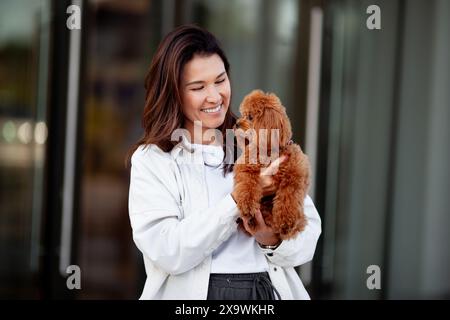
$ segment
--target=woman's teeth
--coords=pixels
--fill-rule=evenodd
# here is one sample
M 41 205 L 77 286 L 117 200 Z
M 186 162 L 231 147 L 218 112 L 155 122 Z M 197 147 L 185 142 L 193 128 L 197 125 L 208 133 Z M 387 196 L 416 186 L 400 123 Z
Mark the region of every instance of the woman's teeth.
M 217 107 L 206 109 L 202 109 L 200 110 L 206 113 L 213 113 L 217 112 L 222 108 L 222 104 L 218 105 Z

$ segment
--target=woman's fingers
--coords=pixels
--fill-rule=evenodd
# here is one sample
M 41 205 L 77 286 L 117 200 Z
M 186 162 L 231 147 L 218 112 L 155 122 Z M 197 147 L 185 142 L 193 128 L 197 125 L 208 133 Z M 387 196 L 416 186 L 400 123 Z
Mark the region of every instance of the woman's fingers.
M 273 184 L 272 180 L 265 182 L 263 182 L 263 186 L 262 195 L 263 197 L 275 194 L 277 189 L 276 188 Z
M 263 169 L 260 174 L 260 177 L 261 185 L 263 189 L 263 196 L 269 195 L 275 193 L 276 190 L 274 185 L 273 184 L 273 176 L 277 171 L 280 164 L 288 158 L 285 154 L 272 162 L 268 167 Z
M 279 165 L 287 159 L 287 157 L 286 155 L 282 155 L 282 156 L 276 159 L 266 168 L 261 171 L 260 175 L 263 176 L 269 176 L 273 175 L 277 172 Z
M 243 225 L 245 229 L 249 234 L 253 236 L 253 233 L 249 226 L 248 222 L 249 218 L 247 217 L 242 217 Z
M 264 176 L 260 176 L 260 179 L 262 187 L 265 188 L 272 186 L 273 182 L 272 176 L 268 175 L 262 175 Z
M 257 231 L 264 227 L 266 227 L 264 219 L 260 210 L 257 210 L 255 213 L 254 218 L 250 217 L 242 217 L 243 225 L 246 231 L 252 235 L 253 236 L 256 232 Z M 256 223 L 257 224 L 253 227 L 255 228 L 250 228 L 249 223 L 250 219 L 254 219 L 254 223 Z
M 248 232 L 250 231 L 247 230 L 247 228 L 244 224 L 244 222 L 242 218 L 241 221 L 238 225 L 238 228 L 243 232 L 249 236 L 252 236 L 252 234 Z
M 255 219 L 256 217 L 257 224 L 259 228 L 264 226 L 264 227 L 266 226 L 265 223 L 264 219 L 260 210 L 258 210 L 255 214 Z
M 274 232 L 272 228 L 265 223 L 264 218 L 260 210 L 255 212 L 254 217 L 242 217 L 243 225 L 248 234 L 254 237 L 258 243 L 265 244 L 269 244 L 280 243 L 281 240 L 279 238 Z M 250 219 L 254 219 L 255 223 L 254 228 L 250 229 L 248 224 L 249 224 Z

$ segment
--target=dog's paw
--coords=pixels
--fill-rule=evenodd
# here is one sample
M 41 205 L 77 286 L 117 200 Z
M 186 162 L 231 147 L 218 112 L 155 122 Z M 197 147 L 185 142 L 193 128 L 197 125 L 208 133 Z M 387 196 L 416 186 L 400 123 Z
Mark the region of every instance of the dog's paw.
M 306 219 L 303 215 L 294 219 L 290 219 L 286 217 L 278 220 L 275 224 L 280 235 L 280 239 L 287 240 L 293 238 L 299 233 L 303 231 L 306 225 Z

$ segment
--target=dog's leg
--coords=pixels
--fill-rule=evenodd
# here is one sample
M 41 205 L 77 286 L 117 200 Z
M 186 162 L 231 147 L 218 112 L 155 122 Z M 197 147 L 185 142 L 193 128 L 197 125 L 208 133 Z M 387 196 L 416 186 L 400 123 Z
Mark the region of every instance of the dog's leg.
M 279 171 L 274 177 L 278 187 L 273 203 L 272 216 L 272 227 L 274 231 L 280 234 L 280 238 L 287 239 L 294 237 L 299 232 L 303 230 L 307 222 L 304 214 L 303 203 L 306 196 L 309 185 L 309 162 L 307 158 L 302 152 L 299 146 L 294 144 L 288 146 L 286 153 L 290 159 L 284 163 Z
M 249 223 L 250 227 L 255 227 L 255 222 L 253 219 L 256 211 L 260 209 L 260 200 L 262 196 L 262 188 L 259 181 L 260 170 L 258 166 L 236 165 L 235 168 L 235 186 L 234 188 L 237 205 L 242 217 L 248 218 L 250 217 Z
M 275 178 L 279 183 L 277 192 L 273 202 L 272 217 L 274 231 L 279 233 L 281 239 L 288 239 L 294 237 L 298 232 L 302 232 L 307 222 L 304 213 L 303 204 L 309 185 L 309 164 L 307 159 L 301 152 L 298 146 L 291 146 L 289 152 L 289 161 L 286 162 Z
M 277 192 L 273 202 L 272 217 L 272 227 L 275 232 L 279 234 L 281 239 L 285 240 L 294 237 L 299 232 L 303 231 L 306 224 L 306 220 L 303 209 L 303 200 L 305 196 L 303 192 L 299 192 L 299 190 L 294 184 L 280 189 Z

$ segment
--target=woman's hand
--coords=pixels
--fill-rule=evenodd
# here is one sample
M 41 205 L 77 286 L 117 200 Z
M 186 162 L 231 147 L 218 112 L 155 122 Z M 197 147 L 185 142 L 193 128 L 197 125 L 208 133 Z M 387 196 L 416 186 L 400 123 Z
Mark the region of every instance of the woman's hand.
M 276 188 L 273 184 L 273 180 L 272 176 L 276 173 L 279 168 L 279 166 L 282 162 L 286 161 L 287 157 L 286 155 L 282 155 L 282 156 L 273 161 L 269 166 L 261 171 L 260 176 L 260 181 L 262 188 L 262 196 L 272 195 L 276 192 Z
M 286 155 L 282 155 L 282 156 L 273 161 L 268 167 L 261 170 L 260 175 L 260 183 L 262 187 L 262 197 L 269 195 L 275 194 L 276 190 L 275 186 L 273 184 L 273 180 L 272 176 L 276 173 L 278 169 L 280 164 L 285 161 L 288 157 Z M 234 201 L 236 202 L 236 195 L 234 190 L 231 194 L 231 195 Z
M 248 217 L 242 217 L 242 224 L 245 232 L 246 232 L 252 236 L 254 236 L 257 242 L 262 245 L 267 245 L 272 246 L 277 245 L 282 241 L 277 234 L 275 234 L 271 227 L 267 226 L 262 215 L 259 209 L 255 214 L 254 218 Z M 249 227 L 249 220 L 252 219 L 255 224 L 256 225 L 252 228 Z

